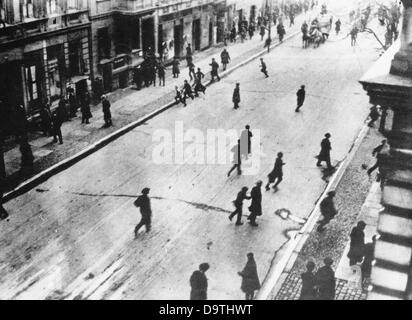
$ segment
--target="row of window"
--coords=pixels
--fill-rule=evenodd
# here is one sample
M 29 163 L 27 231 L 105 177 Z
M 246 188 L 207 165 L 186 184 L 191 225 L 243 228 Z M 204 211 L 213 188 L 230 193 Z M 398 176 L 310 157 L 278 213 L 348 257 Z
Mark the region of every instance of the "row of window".
M 10 23 L 21 21 L 28 18 L 39 18 L 52 15 L 59 14 L 63 13 L 64 10 L 60 4 L 62 0 L 0 0 L 0 19 L 5 22 Z M 84 0 L 64 0 L 63 4 L 68 4 L 64 9 L 71 10 L 81 9 L 81 4 Z M 16 2 L 20 2 L 18 6 L 16 6 Z M 17 7 L 20 9 L 16 12 Z

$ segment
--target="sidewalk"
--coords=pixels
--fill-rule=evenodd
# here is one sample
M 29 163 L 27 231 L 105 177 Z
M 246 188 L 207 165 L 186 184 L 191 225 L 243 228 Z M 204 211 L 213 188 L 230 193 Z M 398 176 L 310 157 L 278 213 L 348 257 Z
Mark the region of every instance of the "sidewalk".
M 298 254 L 297 259 L 285 269 L 279 281 L 272 292 L 271 298 L 275 300 L 295 300 L 299 299 L 302 282 L 300 276 L 306 269 L 305 265 L 310 260 L 316 263 L 316 269 L 323 265 L 322 260 L 329 255 L 334 261 L 333 267 L 335 271 L 336 283 L 336 291 L 335 300 L 365 300 L 367 295 L 367 286 L 362 289 L 360 283 L 360 276 L 359 269 L 349 267 L 347 255 L 349 248 L 351 229 L 361 220 L 365 221 L 367 225 L 365 232 L 365 243 L 371 242 L 372 236 L 376 234 L 377 219 L 380 208 L 380 184 L 374 181 L 374 173 L 370 179 L 361 165 L 365 164 L 369 167 L 375 162 L 371 155 L 371 151 L 380 141 L 382 137 L 376 129 L 372 129 L 364 139 L 336 189 L 335 204 L 339 214 L 326 226 L 326 230 L 319 234 L 315 228 L 310 232 L 309 237 Z
M 89 125 L 81 124 L 81 115 L 78 111 L 78 116 L 63 124 L 62 131 L 64 144 L 53 143 L 53 138 L 43 136 L 40 132 L 30 133 L 29 140 L 35 160 L 32 172 L 24 176 L 20 176 L 20 151 L 17 145 L 6 151 L 4 155 L 6 167 L 7 181 L 6 189 L 11 190 L 24 181 L 50 167 L 76 154 L 91 145 L 121 128 L 169 103 L 174 100 L 175 93 L 174 89 L 175 85 L 182 86 L 185 79 L 189 79 L 186 62 L 182 59 L 180 77 L 176 79 L 172 77 L 170 66 L 166 70 L 166 85 L 159 87 L 157 82 L 155 87 L 144 88 L 138 92 L 133 86 L 107 94 L 110 103 L 114 126 L 107 128 L 101 128 L 104 123 L 100 104 L 91 108 L 93 116 Z M 227 49 L 231 57 L 230 68 L 244 61 L 263 50 L 265 40 L 261 41 L 259 36 L 257 32 L 252 40 L 247 40 L 242 43 L 238 40 L 236 44 L 228 44 Z M 196 68 L 200 67 L 205 74 L 204 83 L 210 81 L 210 63 L 213 56 L 220 65 L 220 54 L 223 46 L 218 46 L 194 54 L 194 61 Z M 303 14 L 296 18 L 295 25 L 288 29 L 288 20 L 285 21 L 286 37 L 300 32 L 301 23 L 311 15 L 310 10 L 307 15 Z M 190 98 L 187 105 L 190 109 Z M 277 35 L 273 44 L 277 42 Z M 259 62 L 256 62 L 258 68 Z

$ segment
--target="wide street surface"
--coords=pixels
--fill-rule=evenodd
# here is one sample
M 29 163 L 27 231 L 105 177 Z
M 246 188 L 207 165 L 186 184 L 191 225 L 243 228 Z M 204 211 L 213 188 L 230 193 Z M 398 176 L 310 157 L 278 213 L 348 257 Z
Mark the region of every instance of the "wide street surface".
M 301 36 L 288 41 L 264 56 L 270 77 L 266 79 L 259 70 L 259 60 L 253 61 L 207 89 L 206 95 L 189 102 L 186 108 L 179 105 L 158 116 L 27 193 L 5 204 L 5 208 L 12 213 L 9 221 L 0 223 L 0 299 L 64 298 L 71 299 L 189 299 L 189 277 L 201 262 L 207 262 L 212 266 L 207 273 L 209 281 L 208 299 L 244 299 L 240 287 L 241 279 L 237 274 L 246 264 L 246 253 L 254 252 L 260 279 L 264 280 L 275 254 L 287 241 L 287 231 L 299 228 L 298 222 L 281 218 L 273 213 L 276 209 L 287 208 L 296 217 L 307 218 L 326 184 L 322 170 L 316 167 L 316 159 L 324 133 L 331 132 L 332 161 L 335 166 L 345 158 L 368 113 L 368 101 L 357 81 L 378 56 L 380 47 L 372 35 L 360 34 L 357 47 L 351 48 L 345 27 L 340 36 L 332 35 L 327 43 L 316 49 L 301 49 Z M 252 130 L 261 130 L 261 168 L 256 175 L 226 176 L 231 164 L 222 165 L 156 164 L 152 158 L 154 132 L 160 128 L 174 132 L 178 121 L 183 121 L 184 129 L 197 128 L 206 134 L 207 129 L 241 129 L 248 123 Z M 238 227 L 228 220 L 228 212 L 233 210 L 232 201 L 242 186 L 252 186 L 259 179 L 266 181 L 278 151 L 284 152 L 284 179 L 277 193 L 263 190 L 263 216 L 258 218 L 259 227 L 255 228 L 246 223 Z M 146 185 L 151 188 L 153 216 L 153 230 L 149 233 L 142 232 L 135 241 L 133 230 L 140 218 L 140 213 L 133 205 L 134 199 Z M 307 97 L 300 113 L 295 113 L 296 91 L 302 83 L 306 85 Z M 234 110 L 231 101 L 235 82 L 240 82 L 242 100 L 240 110 Z M 244 205 L 244 215 L 249 205 L 247 200 Z

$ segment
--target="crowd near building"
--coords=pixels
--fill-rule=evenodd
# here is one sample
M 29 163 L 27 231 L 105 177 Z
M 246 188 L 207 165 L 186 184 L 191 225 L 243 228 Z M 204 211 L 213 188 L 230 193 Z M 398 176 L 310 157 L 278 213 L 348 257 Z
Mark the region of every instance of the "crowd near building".
M 132 85 L 135 69 L 142 64 L 147 54 L 151 52 L 162 60 L 166 64 L 170 64 L 175 58 L 185 59 L 187 45 L 191 44 L 193 52 L 200 51 L 224 42 L 225 30 L 229 30 L 234 23 L 248 19 L 255 19 L 262 12 L 266 1 L 204 0 L 12 0 L 0 0 L 0 75 L 2 108 L 12 108 L 17 105 L 23 105 L 29 120 L 37 118 L 41 107 L 47 104 L 51 110 L 57 107 L 61 99 L 68 99 L 68 94 L 73 93 L 76 99 L 80 99 L 88 92 L 98 100 L 102 94 Z

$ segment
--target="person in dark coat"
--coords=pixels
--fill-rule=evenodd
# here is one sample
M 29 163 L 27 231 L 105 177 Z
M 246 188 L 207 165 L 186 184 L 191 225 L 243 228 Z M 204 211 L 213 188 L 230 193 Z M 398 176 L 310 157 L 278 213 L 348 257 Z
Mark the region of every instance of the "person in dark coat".
M 210 267 L 208 263 L 203 263 L 199 265 L 199 270 L 194 271 L 190 278 L 190 283 L 191 289 L 190 296 L 190 300 L 207 300 L 207 296 L 208 280 L 206 276 L 205 277 L 205 273 Z
M 225 48 L 221 53 L 221 62 L 223 67 L 223 71 L 225 71 L 227 67 L 227 65 L 230 61 L 231 59 L 229 54 Z
M 230 41 L 232 42 L 236 42 L 236 37 L 237 31 L 236 33 L 236 28 L 237 27 L 233 26 L 230 33 Z
M 136 85 L 137 90 L 141 90 L 142 89 L 143 81 L 143 75 L 142 66 L 140 65 L 134 69 L 133 80 Z
M 196 77 L 194 89 L 195 95 L 197 97 L 199 96 L 198 92 L 200 91 L 201 92 L 204 94 L 205 94 L 206 87 L 202 84 L 202 79 L 203 79 L 205 75 L 202 73 L 200 68 L 198 68 L 196 73 Z
M 253 300 L 255 291 L 260 289 L 260 283 L 258 275 L 256 262 L 255 262 L 253 253 L 247 253 L 247 262 L 243 270 L 237 274 L 242 277 L 241 289 L 245 294 L 245 300 Z
M 240 99 L 240 84 L 238 83 L 236 83 L 236 86 L 233 93 L 232 100 L 234 104 L 234 109 L 238 109 L 239 108 L 239 104 L 241 100 Z
M 139 229 L 143 226 L 147 227 L 146 228 L 146 232 L 149 232 L 151 229 L 151 217 L 152 213 L 150 199 L 148 195 L 151 189 L 146 187 L 142 190 L 142 194 L 136 199 L 134 203 L 135 207 L 136 207 L 140 208 L 141 218 L 140 222 L 137 224 L 134 230 L 135 237 L 137 237 Z
M 268 182 L 265 188 L 267 192 L 269 189 L 270 191 L 270 184 L 275 182 L 276 180 L 275 186 L 274 184 L 273 189 L 276 189 L 277 187 L 283 179 L 283 167 L 286 163 L 283 162 L 283 154 L 284 153 L 280 152 L 277 154 L 277 158 L 274 165 L 274 169 L 268 174 Z
M 373 171 L 379 168 L 381 155 L 380 155 L 383 149 L 385 148 L 386 144 L 387 141 L 385 139 L 381 141 L 381 144 L 374 148 L 372 154 L 376 159 L 376 163 L 370 168 L 367 170 L 367 174 L 370 176 Z
M 323 218 L 319 223 L 317 230 L 321 233 L 324 229 L 325 224 L 326 225 L 336 216 L 337 212 L 333 200 L 336 194 L 335 191 L 330 191 L 325 198 L 321 201 L 320 206 L 320 211 Z
M 165 70 L 166 68 L 164 64 L 160 61 L 159 62 L 157 65 L 157 69 L 159 80 L 159 86 L 163 85 L 162 84 L 162 82 L 164 87 L 165 85 Z
M 209 64 L 211 67 L 211 77 L 212 77 L 211 81 L 214 82 L 216 77 L 219 82 L 220 80 L 220 78 L 218 74 L 219 65 L 215 60 L 213 57 L 212 60 L 211 64 Z
M 193 61 L 192 50 L 192 49 L 190 42 L 186 48 L 186 57 L 187 65 L 189 66 L 192 62 Z
M 44 135 L 46 136 L 50 136 L 52 132 L 52 127 L 51 112 L 47 100 L 40 110 L 41 127 Z
M 307 270 L 307 271 L 301 274 L 302 283 L 302 287 L 300 296 L 299 300 L 316 300 L 316 278 L 314 272 L 315 267 L 315 263 L 311 261 L 309 261 L 306 266 Z
M 53 138 L 53 142 L 57 142 L 59 140 L 59 144 L 63 144 L 63 142 L 61 128 L 63 122 L 62 113 L 62 105 L 60 105 L 52 114 L 52 128 Z M 63 110 L 64 112 L 66 111 L 64 110 Z
M 347 256 L 349 259 L 349 265 L 351 266 L 362 261 L 364 254 L 364 250 L 365 246 L 364 237 L 365 239 L 364 230 L 367 224 L 363 221 L 358 221 L 357 226 L 352 229 L 350 236 L 350 247 Z
M 81 108 L 82 118 L 82 123 L 90 124 L 89 120 L 92 116 L 90 108 L 90 96 L 89 92 L 86 92 L 82 100 Z
M 260 32 L 261 40 L 262 42 L 266 31 L 265 27 L 262 25 L 260 27 Z
M 299 112 L 299 110 L 302 106 L 304 102 L 305 98 L 305 87 L 303 84 L 299 90 L 298 90 L 296 94 L 297 96 L 297 109 L 296 107 L 295 112 Z
M 240 190 L 237 196 L 237 197 L 233 202 L 235 209 L 229 216 L 229 220 L 232 221 L 233 218 L 236 214 L 237 216 L 236 226 L 244 225 L 241 221 L 242 215 L 243 201 L 246 199 L 251 199 L 251 197 L 247 195 L 248 187 L 242 187 L 241 192 Z
M 374 123 L 378 120 L 380 115 L 378 109 L 376 105 L 375 105 L 371 107 L 370 110 L 369 116 L 370 120 L 368 124 L 369 127 L 373 127 Z
M 191 85 L 189 84 L 187 80 L 184 80 L 184 87 L 183 85 L 184 96 L 185 100 L 188 96 L 189 97 L 193 100 L 194 99 L 194 95 L 193 94 Z
M 340 31 L 341 27 L 341 22 L 339 18 L 335 23 L 335 27 L 336 35 L 338 35 Z
M 67 90 L 68 94 L 68 98 L 70 110 L 70 116 L 72 117 L 76 117 L 77 109 L 78 108 L 76 98 L 74 93 L 74 89 L 70 87 Z
M 332 268 L 333 260 L 328 257 L 323 260 L 325 265 L 318 270 L 316 274 L 316 285 L 318 292 L 317 296 L 318 300 L 334 300 L 335 296 L 335 289 L 336 283 L 334 270 Z
M 249 207 L 250 214 L 248 218 L 250 225 L 255 226 L 259 226 L 256 222 L 256 217 L 262 215 L 262 198 L 261 187 L 263 182 L 260 179 L 252 189 L 251 192 L 251 204 Z
M 269 77 L 267 70 L 267 67 L 263 59 L 264 58 L 260 58 L 261 63 L 260 68 L 261 66 L 261 71 L 265 76 L 266 78 Z
M 331 136 L 330 133 L 326 133 L 324 138 L 321 143 L 321 150 L 318 156 L 318 160 L 316 165 L 319 167 L 321 166 L 321 162 L 325 161 L 327 164 L 328 169 L 332 169 L 333 168 L 331 164 L 330 156 L 330 152 L 332 148 L 331 145 L 330 140 L 329 140 Z
M 372 265 L 374 258 L 374 253 L 376 241 L 377 236 L 375 234 L 372 238 L 372 242 L 366 243 L 364 247 L 364 259 L 363 259 L 361 267 L 362 283 L 365 283 L 365 280 L 370 278 L 371 275 Z
M 277 27 L 277 31 L 279 38 L 280 42 L 282 42 L 285 34 L 286 34 L 286 32 L 284 27 L 282 23 L 280 22 Z
M 175 86 L 175 94 L 176 92 L 175 99 L 176 103 L 177 103 L 181 102 L 184 106 L 185 108 L 187 104 L 186 103 L 186 99 L 184 95 L 178 87 L 179 86 Z
M 111 107 L 111 105 L 106 96 L 104 94 L 102 97 L 102 109 L 103 111 L 105 124 L 104 127 L 108 127 L 113 125 L 112 123 L 110 107 Z
M 252 23 L 250 23 L 248 29 L 248 31 L 249 35 L 251 41 L 252 39 L 253 38 L 255 29 Z
M 172 68 L 173 78 L 178 78 L 180 73 L 180 67 L 179 69 L 180 62 L 176 57 L 173 61 Z

